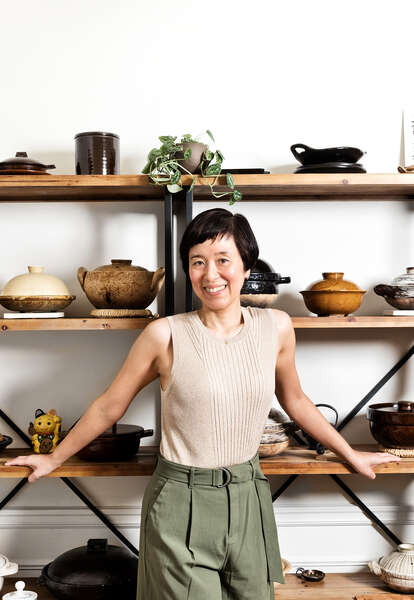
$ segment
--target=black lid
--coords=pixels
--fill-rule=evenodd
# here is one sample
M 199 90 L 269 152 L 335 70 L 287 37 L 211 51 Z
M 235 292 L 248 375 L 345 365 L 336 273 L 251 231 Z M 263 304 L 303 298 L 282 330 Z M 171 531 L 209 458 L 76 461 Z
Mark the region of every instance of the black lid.
M 119 140 L 119 135 L 112 133 L 108 132 L 96 131 L 91 131 L 87 132 L 82 132 L 75 135 L 74 139 L 75 139 L 82 136 L 94 136 L 111 137 L 118 138 Z
M 64 552 L 48 565 L 47 575 L 52 581 L 76 586 L 114 585 L 124 584 L 128 581 L 136 579 L 138 566 L 138 560 L 125 548 L 106 544 L 108 539 L 89 539 L 87 545 Z
M 34 159 L 28 157 L 27 152 L 17 152 L 15 156 L 4 160 L 0 162 L 0 168 L 8 168 L 12 167 L 21 168 L 28 167 L 32 168 L 47 169 L 55 168 L 55 165 L 46 165 Z

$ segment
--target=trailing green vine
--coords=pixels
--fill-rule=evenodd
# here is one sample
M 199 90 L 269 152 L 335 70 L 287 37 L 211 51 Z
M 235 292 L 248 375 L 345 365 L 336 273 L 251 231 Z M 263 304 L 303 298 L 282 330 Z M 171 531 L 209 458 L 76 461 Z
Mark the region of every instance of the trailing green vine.
M 191 158 L 192 150 L 188 148 L 184 149 L 183 143 L 198 143 L 201 136 L 206 135 L 215 143 L 214 138 L 211 131 L 207 130 L 195 138 L 188 134 L 183 135 L 178 143 L 176 136 L 160 136 L 161 147 L 150 150 L 147 158 L 147 162 L 141 173 L 147 174 L 151 182 L 157 185 L 166 185 L 168 190 L 172 193 L 177 193 L 183 189 L 181 176 L 185 173 L 192 176 L 191 190 L 194 186 L 198 177 L 183 166 L 182 162 L 187 161 Z M 242 193 L 235 188 L 234 179 L 231 173 L 226 173 L 226 181 L 229 191 L 218 193 L 214 189 L 221 171 L 224 157 L 220 150 L 210 151 L 208 144 L 201 157 L 199 169 L 201 176 L 207 178 L 214 177 L 213 183 L 208 183 L 213 198 L 220 198 L 230 195 L 229 202 L 230 206 L 242 198 Z

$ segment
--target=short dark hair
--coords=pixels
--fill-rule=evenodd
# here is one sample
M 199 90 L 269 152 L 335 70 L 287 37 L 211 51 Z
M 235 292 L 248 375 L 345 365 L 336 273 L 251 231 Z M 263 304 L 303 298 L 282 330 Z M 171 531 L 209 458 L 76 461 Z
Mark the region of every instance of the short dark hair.
M 228 210 L 221 208 L 214 208 L 205 211 L 197 215 L 189 224 L 184 232 L 180 245 L 180 255 L 184 272 L 188 275 L 189 271 L 189 252 L 192 247 L 207 240 L 225 236 L 227 234 L 232 235 L 239 252 L 242 259 L 245 271 L 252 268 L 256 263 L 259 253 L 258 244 L 248 221 L 242 214 L 233 214 Z

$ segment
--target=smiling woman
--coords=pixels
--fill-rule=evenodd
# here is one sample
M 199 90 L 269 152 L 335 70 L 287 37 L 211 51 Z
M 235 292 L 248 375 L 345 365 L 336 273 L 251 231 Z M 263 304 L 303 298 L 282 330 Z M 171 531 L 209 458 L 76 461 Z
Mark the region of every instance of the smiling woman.
M 144 493 L 141 514 L 138 600 L 190 600 L 231 598 L 235 600 L 269 600 L 273 598 L 273 582 L 284 582 L 270 487 L 261 469 L 258 452 L 262 432 L 276 393 L 278 402 L 301 429 L 345 459 L 358 472 L 374 479 L 374 465 L 400 459 L 386 453 L 372 453 L 353 450 L 336 430 L 332 427 L 302 390 L 295 365 L 295 337 L 290 317 L 285 312 L 272 308 L 241 307 L 240 290 L 258 256 L 257 243 L 246 217 L 223 209 L 213 209 L 199 214 L 186 228 L 180 247 L 183 266 L 201 303 L 200 310 L 153 320 L 139 335 L 114 381 L 93 403 L 51 455 L 18 457 L 5 464 L 31 466 L 30 482 L 48 474 L 121 418 L 137 394 L 152 381 L 159 377 L 161 390 L 161 443 L 156 468 Z

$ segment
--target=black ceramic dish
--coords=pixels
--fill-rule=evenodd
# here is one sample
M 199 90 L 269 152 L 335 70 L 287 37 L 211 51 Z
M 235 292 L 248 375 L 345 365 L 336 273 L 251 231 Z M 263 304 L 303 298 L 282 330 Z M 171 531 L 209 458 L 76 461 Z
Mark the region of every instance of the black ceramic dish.
M 0 451 L 5 448 L 12 443 L 13 440 L 14 439 L 9 436 L 3 434 L 2 437 L 4 439 L 0 440 Z
M 325 577 L 325 573 L 322 571 L 314 569 L 308 569 L 298 568 L 296 572 L 296 576 L 301 579 L 312 582 L 316 582 L 320 581 Z
M 278 289 L 277 284 L 273 282 L 259 281 L 258 282 L 247 280 L 243 285 L 242 290 L 241 288 L 240 294 L 273 294 L 278 293 Z
M 364 152 L 357 148 L 353 147 L 337 147 L 316 149 L 300 143 L 292 145 L 290 149 L 297 160 L 303 165 L 310 165 L 333 162 L 352 163 L 356 163 L 360 160 L 364 153 Z
M 90 539 L 86 546 L 73 549 L 64 553 L 43 568 L 39 583 L 45 584 L 55 597 L 62 600 L 113 600 L 117 598 L 128 600 L 133 600 L 136 596 L 138 561 L 131 553 L 122 547 L 107 545 L 107 539 Z
M 367 173 L 362 164 L 355 163 L 335 162 L 329 162 L 325 163 L 311 165 L 307 165 L 299 167 L 295 170 L 295 173 Z

